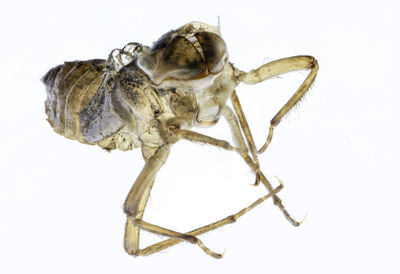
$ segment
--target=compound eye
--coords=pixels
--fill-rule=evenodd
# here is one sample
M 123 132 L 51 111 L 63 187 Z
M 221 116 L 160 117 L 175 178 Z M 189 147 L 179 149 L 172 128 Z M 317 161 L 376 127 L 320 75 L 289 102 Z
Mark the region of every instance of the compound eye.
M 209 32 L 200 32 L 195 35 L 200 44 L 202 48 L 205 59 L 207 63 L 208 69 L 211 74 L 216 74 L 223 70 L 225 64 L 228 58 L 227 49 L 226 45 L 224 41 L 221 37 L 216 34 Z
M 200 78 L 207 74 L 207 66 L 200 54 L 191 42 L 186 38 L 179 36 L 172 40 L 157 61 L 152 72 L 153 80 L 158 84 L 167 79 L 184 80 L 188 80 Z

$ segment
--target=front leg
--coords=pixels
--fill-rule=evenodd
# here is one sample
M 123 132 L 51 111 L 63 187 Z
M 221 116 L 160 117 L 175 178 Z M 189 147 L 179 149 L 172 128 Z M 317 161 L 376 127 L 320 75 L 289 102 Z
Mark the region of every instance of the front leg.
M 270 122 L 270 126 L 267 139 L 264 145 L 259 149 L 258 153 L 263 153 L 271 142 L 274 129 L 280 122 L 283 117 L 302 99 L 309 89 L 316 77 L 319 66 L 317 60 L 311 56 L 295 56 L 278 60 L 265 64 L 258 68 L 247 73 L 239 72 L 238 80 L 247 84 L 255 84 L 285 73 L 293 71 L 306 69 L 310 71 L 306 78 L 294 94 L 273 118 Z

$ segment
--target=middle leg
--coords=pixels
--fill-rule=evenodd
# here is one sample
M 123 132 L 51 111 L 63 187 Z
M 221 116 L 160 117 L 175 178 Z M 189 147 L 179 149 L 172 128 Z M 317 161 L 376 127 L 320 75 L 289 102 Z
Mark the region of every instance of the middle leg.
M 242 133 L 241 128 L 246 136 L 248 141 L 249 146 L 253 146 L 253 148 L 249 151 L 253 151 L 253 155 L 255 149 L 254 142 L 243 112 L 238 98 L 235 91 L 234 91 L 232 95 L 233 98 L 232 103 L 236 105 L 236 109 L 240 114 L 236 115 L 227 105 L 225 108 L 223 114 L 225 118 L 228 122 L 230 126 L 234 140 L 235 144 L 239 146 L 241 156 L 255 173 L 258 174 L 261 181 L 267 189 L 271 192 L 273 188 L 271 184 L 260 170 L 258 166 L 251 159 L 248 152 Z M 275 205 L 278 206 L 288 221 L 295 226 L 299 226 L 302 222 L 294 219 L 288 212 L 283 204 L 281 200 L 277 195 L 273 195 L 273 200 Z M 240 127 L 239 123 L 238 118 L 244 120 L 241 123 L 242 127 Z M 248 128 L 245 130 L 243 129 L 243 125 Z M 250 134 L 246 135 L 246 131 Z
M 194 142 L 198 142 L 215 146 L 225 149 L 233 151 L 237 151 L 251 168 L 253 172 L 258 173 L 261 181 L 270 193 L 274 190 L 271 184 L 250 157 L 242 135 L 240 129 L 236 115 L 233 112 L 230 108 L 226 106 L 224 110 L 223 114 L 227 120 L 230 125 L 234 139 L 235 145 L 240 147 L 234 147 L 226 141 L 217 139 L 195 132 L 187 130 L 183 130 L 173 127 L 169 128 L 170 133 L 182 139 L 185 139 Z M 273 195 L 273 200 L 275 205 L 279 207 L 282 212 L 289 222 L 291 222 L 294 226 L 298 226 L 302 223 L 297 221 L 292 217 L 290 215 L 282 203 L 281 199 L 277 195 Z

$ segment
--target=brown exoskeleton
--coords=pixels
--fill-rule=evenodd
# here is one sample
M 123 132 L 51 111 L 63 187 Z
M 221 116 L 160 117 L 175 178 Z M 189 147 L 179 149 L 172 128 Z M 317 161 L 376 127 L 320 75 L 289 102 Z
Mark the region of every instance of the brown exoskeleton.
M 107 60 L 95 60 L 67 62 L 50 70 L 42 79 L 47 89 L 46 111 L 49 123 L 57 133 L 86 144 L 96 144 L 107 150 L 117 149 L 128 150 L 140 146 L 145 164 L 129 193 L 124 204 L 124 211 L 127 217 L 124 242 L 125 250 L 132 255 L 146 255 L 154 253 L 183 241 L 188 241 L 196 244 L 208 254 L 219 259 L 222 255 L 207 249 L 197 236 L 232 222 L 271 196 L 274 202 L 292 224 L 296 226 L 300 224 L 290 216 L 276 194 L 281 190 L 282 184 L 274 189 L 261 171 L 257 154 L 264 152 L 271 141 L 274 129 L 282 119 L 306 93 L 316 77 L 318 66 L 316 59 L 310 56 L 296 56 L 273 61 L 247 73 L 237 69 L 229 62 L 226 44 L 220 35 L 219 28 L 198 22 L 192 22 L 165 34 L 150 48 L 137 43 L 130 43 L 121 50 L 113 50 Z M 207 144 L 238 152 L 255 174 L 256 185 L 261 181 L 270 193 L 237 213 L 216 222 L 185 233 L 181 233 L 146 222 L 142 219 L 147 201 L 157 173 L 168 157 L 170 146 L 181 139 Z M 257 151 L 248 125 L 235 90 L 239 83 L 255 84 L 284 73 L 305 69 L 310 70 L 309 74 L 295 93 L 271 120 L 268 137 L 264 145 Z M 211 126 L 218 122 L 221 116 L 228 120 L 234 140 L 234 146 L 225 141 L 197 133 L 191 129 L 197 127 Z M 147 247 L 143 249 L 139 248 L 139 229 L 169 237 L 169 239 Z M 231 100 L 233 111 L 226 103 Z

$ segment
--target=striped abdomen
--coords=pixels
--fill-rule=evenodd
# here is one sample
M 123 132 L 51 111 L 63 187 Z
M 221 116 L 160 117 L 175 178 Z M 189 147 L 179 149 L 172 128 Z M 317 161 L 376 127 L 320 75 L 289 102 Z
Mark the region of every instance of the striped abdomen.
M 113 149 L 128 150 L 137 145 L 135 138 L 130 134 L 123 130 L 122 125 L 109 115 L 104 104 L 104 90 L 102 87 L 103 81 L 106 76 L 106 61 L 99 59 L 93 59 L 95 60 L 67 62 L 51 69 L 42 79 L 46 86 L 47 94 L 47 98 L 45 103 L 46 113 L 50 124 L 56 132 L 68 138 L 73 139 L 86 144 L 96 144 L 105 149 L 109 150 Z M 94 136 L 86 136 L 84 132 L 94 134 Z M 82 121 L 82 117 L 86 118 Z
M 47 94 L 47 99 L 45 103 L 46 113 L 48 117 L 48 121 L 56 132 L 68 138 L 74 139 L 84 143 L 89 143 L 82 136 L 81 124 L 79 118 L 79 113 L 85 108 L 97 91 L 101 84 L 106 72 L 106 64 L 105 60 L 97 60 L 67 62 L 63 65 L 52 68 L 42 79 L 46 86 Z

